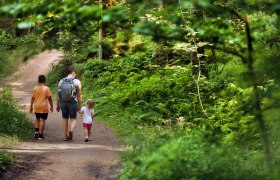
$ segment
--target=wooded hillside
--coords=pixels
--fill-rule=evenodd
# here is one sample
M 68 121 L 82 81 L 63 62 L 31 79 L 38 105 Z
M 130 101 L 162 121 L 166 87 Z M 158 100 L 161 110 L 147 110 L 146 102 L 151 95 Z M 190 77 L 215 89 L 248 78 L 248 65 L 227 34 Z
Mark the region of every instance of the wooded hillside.
M 65 53 L 63 60 L 48 76 L 50 86 L 55 89 L 57 82 L 69 66 L 77 67 L 83 87 L 84 99 L 91 97 L 96 101 L 96 118 L 112 126 L 130 150 L 123 154 L 119 179 L 277 179 L 280 175 L 279 137 L 280 97 L 279 83 L 280 79 L 280 22 L 279 18 L 280 4 L 277 0 L 238 1 L 212 0 L 149 0 L 102 0 L 98 1 L 84 0 L 61 0 L 57 1 L 35 0 L 20 0 L 16 1 L 2 0 L 0 10 L 0 47 L 1 51 L 0 62 L 1 75 L 7 61 L 12 64 L 14 60 L 5 58 L 16 49 L 20 49 L 27 42 L 43 43 L 43 49 L 57 48 Z

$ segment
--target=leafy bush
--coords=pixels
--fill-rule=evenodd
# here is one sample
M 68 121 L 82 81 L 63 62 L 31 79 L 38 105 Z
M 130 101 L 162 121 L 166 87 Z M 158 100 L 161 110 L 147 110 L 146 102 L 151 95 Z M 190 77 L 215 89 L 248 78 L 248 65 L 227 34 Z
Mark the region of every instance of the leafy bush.
M 11 35 L 7 33 L 3 30 L 0 29 L 0 49 L 3 50 L 7 50 L 5 49 L 10 50 L 16 48 L 18 45 L 17 39 L 12 37 Z
M 19 38 L 15 37 L 14 37 L 3 30 L 0 29 L 0 49 L 1 53 L 0 60 L 0 72 L 1 70 L 0 80 L 1 80 L 8 75 L 15 71 L 20 63 L 27 60 L 42 50 L 42 45 L 40 41 L 38 36 L 30 34 Z
M 11 89 L 5 88 L 0 94 L 0 130 L 1 134 L 5 135 L 14 136 L 18 137 L 19 139 L 23 139 L 31 136 L 31 131 L 32 125 L 30 121 L 27 118 L 24 113 L 18 111 L 17 108 L 16 102 L 12 99 L 12 94 Z
M 265 168 L 261 165 L 262 163 L 261 152 L 250 153 L 242 151 L 236 146 L 229 144 L 217 144 L 209 142 L 203 133 L 199 133 L 198 132 L 178 137 L 156 136 L 153 141 L 147 142 L 143 139 L 137 145 L 133 146 L 131 151 L 127 152 L 124 156 L 125 159 L 120 177 L 120 179 L 199 179 L 265 179 L 268 175 Z M 273 179 L 272 175 L 268 176 Z
M 13 155 L 10 153 L 6 151 L 0 151 L 0 168 L 1 168 L 6 165 L 10 164 L 13 160 Z

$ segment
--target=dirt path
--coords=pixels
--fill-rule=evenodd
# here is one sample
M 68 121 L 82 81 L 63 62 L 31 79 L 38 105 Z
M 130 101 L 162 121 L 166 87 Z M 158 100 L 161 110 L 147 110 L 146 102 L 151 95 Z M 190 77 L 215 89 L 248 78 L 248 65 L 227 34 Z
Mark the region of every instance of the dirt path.
M 118 152 L 122 149 L 119 145 L 118 141 L 116 137 L 109 128 L 96 121 L 93 127 L 93 141 L 85 143 L 83 133 L 81 116 L 78 117 L 76 128 L 74 131 L 74 139 L 70 142 L 64 142 L 63 139 L 62 122 L 61 113 L 54 112 L 50 114 L 46 123 L 45 136 L 45 141 L 34 140 L 32 136 L 29 141 L 21 143 L 16 149 L 10 150 L 15 153 L 16 163 L 21 170 L 15 173 L 8 173 L 6 179 L 35 180 L 63 180 L 65 179 L 70 180 L 74 179 L 78 180 L 91 179 L 116 179 L 116 172 L 118 165 Z M 44 52 L 35 57 L 22 67 L 19 71 L 9 78 L 8 83 L 12 85 L 13 93 L 23 111 L 28 111 L 30 100 L 30 96 L 39 74 L 46 74 L 49 70 L 51 66 L 61 55 L 61 53 L 53 50 Z M 33 121 L 35 118 L 34 114 L 29 115 Z

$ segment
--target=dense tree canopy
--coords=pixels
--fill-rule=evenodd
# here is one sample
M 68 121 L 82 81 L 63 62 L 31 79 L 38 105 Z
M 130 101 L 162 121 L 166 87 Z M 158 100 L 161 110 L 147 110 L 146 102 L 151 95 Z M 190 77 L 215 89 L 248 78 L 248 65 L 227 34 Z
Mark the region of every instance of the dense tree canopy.
M 120 179 L 218 179 L 227 178 L 238 179 L 242 178 L 247 179 L 270 177 L 271 180 L 279 177 L 279 121 L 280 113 L 279 109 L 280 53 L 280 3 L 275 0 L 240 0 L 236 1 L 212 0 L 130 0 L 102 0 L 98 1 L 82 0 L 61 0 L 57 1 L 23 0 L 14 1 L 2 0 L 0 10 L 0 22 L 6 22 L 0 29 L 0 49 L 6 52 L 16 47 L 12 39 L 18 30 L 44 41 L 44 48 L 58 48 L 65 52 L 64 59 L 49 76 L 55 83 L 67 66 L 75 66 L 81 71 L 86 96 L 94 96 L 99 108 L 99 115 L 123 137 L 131 136 L 123 141 L 133 149 L 124 155 Z

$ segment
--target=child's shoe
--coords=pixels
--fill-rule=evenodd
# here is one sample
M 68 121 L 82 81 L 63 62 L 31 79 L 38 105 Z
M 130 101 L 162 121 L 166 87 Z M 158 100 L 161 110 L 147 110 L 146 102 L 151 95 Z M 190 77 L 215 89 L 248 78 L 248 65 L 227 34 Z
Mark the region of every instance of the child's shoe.
M 43 135 L 39 134 L 38 140 L 44 140 L 44 139 Z
M 34 132 L 34 139 L 38 139 L 39 135 L 39 132 Z
M 86 137 L 85 142 L 88 142 L 90 140 L 87 138 Z
M 69 139 L 67 135 L 64 139 L 64 141 L 69 141 Z

